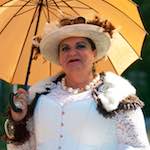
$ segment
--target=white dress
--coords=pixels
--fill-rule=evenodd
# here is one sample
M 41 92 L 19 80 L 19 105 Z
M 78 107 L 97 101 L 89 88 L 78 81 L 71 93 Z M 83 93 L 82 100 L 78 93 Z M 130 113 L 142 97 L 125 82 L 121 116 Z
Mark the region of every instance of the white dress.
M 41 95 L 36 106 L 33 118 L 29 121 L 28 125 L 31 132 L 31 137 L 29 141 L 22 145 L 17 146 L 12 144 L 7 144 L 8 150 L 150 150 L 148 139 L 146 133 L 144 121 L 143 114 L 140 108 L 124 113 L 121 112 L 111 118 L 106 118 L 96 110 L 96 103 L 91 95 L 91 90 L 85 91 L 81 93 L 76 94 L 70 93 L 62 89 L 61 85 L 57 84 L 47 95 Z

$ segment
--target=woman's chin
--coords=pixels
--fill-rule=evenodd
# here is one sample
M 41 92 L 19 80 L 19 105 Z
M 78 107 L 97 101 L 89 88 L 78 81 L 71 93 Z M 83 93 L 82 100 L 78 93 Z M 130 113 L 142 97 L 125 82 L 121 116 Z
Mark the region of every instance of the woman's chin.
M 82 64 L 81 63 L 77 63 L 76 62 L 72 63 L 67 64 L 67 66 L 65 68 L 67 69 L 64 69 L 68 71 L 66 72 L 76 72 L 83 71 L 83 67 L 84 68 Z

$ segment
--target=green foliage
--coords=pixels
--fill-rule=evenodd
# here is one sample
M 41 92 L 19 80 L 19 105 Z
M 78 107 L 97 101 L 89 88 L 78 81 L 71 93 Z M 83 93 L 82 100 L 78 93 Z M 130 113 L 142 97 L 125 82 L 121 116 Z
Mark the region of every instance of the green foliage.
M 0 142 L 0 150 L 6 150 L 6 144 L 1 141 Z
M 142 55 L 142 60 L 138 60 L 133 64 L 124 72 L 123 76 L 124 76 L 131 81 L 131 83 L 135 86 L 137 90 L 137 94 L 140 98 L 142 100 L 145 102 L 144 112 L 146 116 L 150 116 L 150 103 L 149 99 L 150 95 L 150 71 L 149 67 L 150 61 L 150 37 L 148 36 L 147 36 L 144 43 Z
M 5 113 L 7 109 L 8 105 L 9 96 L 12 91 L 12 85 L 6 82 L 1 80 L 0 83 L 0 111 L 1 113 Z
M 12 91 L 12 85 L 7 83 L 7 82 L 1 80 L 0 83 L 0 136 L 4 134 L 4 123 L 6 119 L 7 116 L 6 115 L 7 108 L 9 104 L 9 96 Z M 0 141 L 0 150 L 6 150 L 6 146 L 4 142 Z
M 142 51 L 142 60 L 138 60 L 127 69 L 123 74 L 123 76 L 124 76 L 131 81 L 134 86 L 135 86 L 137 90 L 137 94 L 140 98 L 142 100 L 145 102 L 144 112 L 146 116 L 150 116 L 150 99 L 149 101 L 150 95 L 150 66 L 149 68 L 150 60 L 150 37 L 147 33 L 147 35 L 145 39 Z M 135 0 L 139 5 L 139 9 L 141 16 L 142 19 L 146 30 L 150 33 L 150 12 L 149 14 L 150 8 L 150 4 L 149 0 Z
M 140 10 L 143 21 L 143 22 L 148 33 L 150 33 L 150 18 L 149 20 L 150 16 L 150 4 L 149 0 L 144 0 L 142 4 L 140 6 Z

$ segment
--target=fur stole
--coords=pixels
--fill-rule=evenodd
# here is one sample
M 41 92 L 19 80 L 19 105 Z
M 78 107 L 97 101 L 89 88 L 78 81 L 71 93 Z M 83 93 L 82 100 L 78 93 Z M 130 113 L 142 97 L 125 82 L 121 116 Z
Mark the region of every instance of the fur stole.
M 93 90 L 93 96 L 96 101 L 97 105 L 97 110 L 105 117 L 110 117 L 115 116 L 118 112 L 123 111 L 128 111 L 136 109 L 139 107 L 143 108 L 144 104 L 136 95 L 136 89 L 132 86 L 130 82 L 122 77 L 110 72 L 105 72 L 107 73 L 102 73 L 101 76 L 103 75 L 102 79 L 103 83 Z
M 100 77 L 102 81 L 102 84 L 98 85 L 95 89 L 94 88 L 92 94 L 98 105 L 98 109 L 103 115 L 106 114 L 110 114 L 110 112 L 117 112 L 120 110 L 125 110 L 136 109 L 136 107 L 143 107 L 143 102 L 139 100 L 139 99 L 136 95 L 136 89 L 132 86 L 130 82 L 122 77 L 115 74 L 111 72 L 107 72 L 105 73 L 100 73 Z M 31 103 L 37 93 L 39 94 L 41 93 L 48 92 L 52 89 L 56 87 L 56 83 L 54 82 L 58 77 L 62 75 L 62 73 L 60 73 L 56 75 L 56 76 L 48 78 L 45 80 L 41 81 L 38 83 L 32 86 L 29 90 L 29 104 Z

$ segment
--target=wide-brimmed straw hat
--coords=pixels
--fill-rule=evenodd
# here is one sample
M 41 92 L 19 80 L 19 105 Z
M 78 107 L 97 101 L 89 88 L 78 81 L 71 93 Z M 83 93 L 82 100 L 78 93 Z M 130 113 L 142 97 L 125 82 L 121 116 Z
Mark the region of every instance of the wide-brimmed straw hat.
M 110 47 L 111 43 L 111 39 L 109 34 L 105 32 L 104 33 L 104 28 L 101 27 L 96 25 L 90 24 L 86 24 L 82 23 L 80 24 L 74 24 L 62 26 L 61 27 L 53 24 L 46 25 L 49 26 L 45 28 L 47 28 L 46 34 L 43 36 L 39 46 L 40 48 L 41 53 L 43 54 L 46 59 L 56 64 L 59 64 L 58 57 L 58 47 L 61 41 L 67 38 L 72 37 L 83 37 L 90 38 L 94 43 L 96 47 L 96 51 L 97 53 L 95 59 L 96 62 L 98 60 L 105 56 Z

